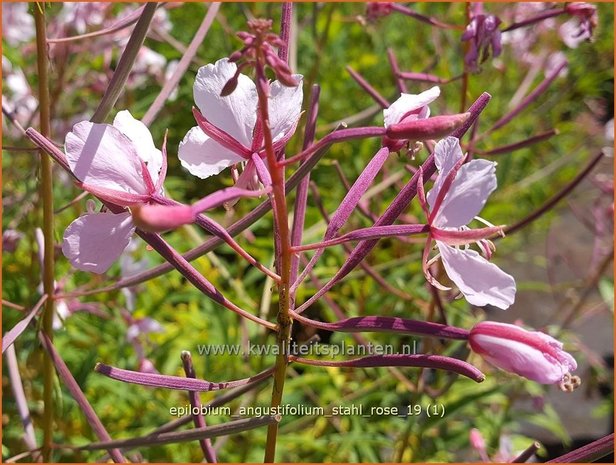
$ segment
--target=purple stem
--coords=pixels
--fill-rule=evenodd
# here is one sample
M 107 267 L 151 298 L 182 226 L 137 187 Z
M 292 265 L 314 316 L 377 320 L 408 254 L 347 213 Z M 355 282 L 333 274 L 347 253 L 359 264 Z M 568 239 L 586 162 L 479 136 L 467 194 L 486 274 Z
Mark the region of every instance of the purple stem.
M 111 437 L 108 433 L 76 381 L 49 338 L 46 334 L 39 332 L 39 339 L 52 360 L 60 377 L 75 400 L 85 415 L 88 422 L 100 441 L 111 441 Z M 103 448 L 108 450 L 109 454 L 115 463 L 125 463 L 126 461 L 119 449 L 108 447 Z
M 389 101 L 386 99 L 373 87 L 357 72 L 347 65 L 346 69 L 353 78 L 372 98 L 377 103 L 383 108 L 388 108 L 390 105 Z
M 390 48 L 387 49 L 388 58 L 393 75 L 396 81 L 397 86 L 400 93 L 406 93 L 407 89 L 405 81 L 399 76 L 400 70 L 394 51 Z
M 183 390 L 199 392 L 206 392 L 232 388 L 256 382 L 270 377 L 273 372 L 273 368 L 268 369 L 251 377 L 233 381 L 221 382 L 210 382 L 205 380 L 166 375 L 151 373 L 146 373 L 122 369 L 100 363 L 96 363 L 95 371 L 112 379 L 132 384 L 177 390 Z
M 368 203 L 369 199 L 360 199 L 357 205 L 358 212 L 372 222 L 376 221 L 377 216 L 370 211 L 368 207 Z M 343 170 L 338 160 L 332 160 L 331 162 L 334 167 L 341 182 L 344 188 L 347 192 L 351 190 L 352 186 L 351 184 L 345 175 Z M 329 223 L 329 216 L 327 220 Z
M 546 463 L 590 463 L 606 456 L 614 451 L 614 433 L 612 433 L 587 445 L 549 461 Z
M 285 2 L 282 6 L 281 22 L 280 37 L 284 45 L 281 46 L 278 51 L 278 57 L 283 61 L 288 64 L 289 49 L 290 35 L 292 20 L 292 16 L 293 2 Z
M 398 72 L 398 79 L 415 81 L 433 83 L 439 84 L 443 84 L 447 82 L 447 80 L 431 74 L 425 73 L 408 72 L 404 71 Z
M 375 226 L 355 230 L 336 238 L 313 244 L 293 247 L 294 253 L 317 249 L 321 252 L 325 247 L 329 247 L 352 241 L 362 241 L 392 237 L 428 233 L 430 232 L 430 226 L 423 224 L 413 224 L 409 225 L 397 225 Z
M 36 315 L 44 303 L 47 299 L 47 294 L 44 294 L 39 300 L 29 313 L 12 328 L 6 333 L 2 339 L 2 353 L 6 353 L 5 352 L 23 332 L 27 328 L 29 324 Z
M 593 158 L 584 170 L 583 170 L 569 183 L 551 199 L 542 206 L 526 217 L 514 224 L 504 229 L 505 235 L 511 234 L 525 227 L 552 209 L 555 205 L 572 191 L 592 170 L 602 158 L 604 154 L 601 152 Z
M 291 231 L 291 246 L 295 246 L 301 244 L 302 240 L 305 218 L 308 193 L 310 178 L 310 172 L 301 181 L 298 186 L 295 201 L 293 220 Z M 320 88 L 318 85 L 313 85 L 309 104 L 303 144 L 303 150 L 305 150 L 313 143 L 315 135 L 319 104 Z M 291 261 L 291 271 L 290 280 L 292 284 L 296 281 L 299 269 L 299 256 L 294 254 Z M 293 290 L 291 294 L 293 297 Z
M 336 210 L 331 217 L 326 231 L 324 237 L 324 241 L 331 240 L 347 221 L 363 195 L 373 182 L 378 173 L 387 159 L 390 153 L 388 148 L 383 147 L 376 153 L 366 167 L 361 173 Z M 292 287 L 292 294 L 313 268 L 323 252 L 324 248 L 319 248 Z
M 192 415 L 194 424 L 197 429 L 201 428 L 205 429 L 207 426 L 204 416 L 199 413 L 201 410 L 201 404 L 199 394 L 194 391 L 188 391 L 189 400 L 194 413 Z M 217 463 L 216 451 L 214 449 L 209 438 L 199 439 L 199 443 L 207 462 L 212 463 Z M 183 351 L 181 355 L 182 362 L 185 373 L 188 378 L 196 379 L 196 375 L 193 364 L 191 354 L 187 351 Z
M 389 293 L 395 295 L 404 300 L 413 300 L 412 296 L 389 284 L 384 277 L 380 275 L 380 274 L 364 261 L 362 261 L 359 265 L 366 273 L 367 275 L 371 277 Z M 329 216 L 325 210 L 322 203 L 316 184 L 311 181 L 311 191 L 313 199 L 326 223 L 329 223 Z M 348 244 L 344 243 L 343 246 L 346 254 L 350 254 L 352 251 L 352 247 Z M 320 283 L 316 287 L 320 289 L 321 285 Z M 309 275 L 313 276 L 312 271 Z M 376 221 L 376 218 L 371 221 Z M 311 279 L 314 283 L 314 278 Z
M 285 159 L 281 164 L 288 165 L 306 159 L 307 164 L 311 162 L 312 158 L 322 151 L 328 149 L 332 144 L 352 140 L 356 140 L 365 138 L 380 137 L 384 136 L 387 128 L 378 126 L 374 127 L 350 128 L 337 130 L 327 135 L 317 143 L 290 158 Z M 315 166 L 316 162 L 310 165 L 310 169 Z M 295 187 L 296 182 L 291 188 Z M 289 182 L 293 179 L 292 177 Z
M 461 29 L 461 27 L 456 25 L 448 24 L 440 21 L 434 18 L 426 16 L 422 14 L 418 13 L 403 5 L 393 2 L 392 3 L 392 8 L 393 10 L 428 24 L 434 26 L 446 29 Z
M 199 48 L 202 44 L 216 16 L 221 4 L 219 1 L 211 3 L 205 16 L 194 37 L 179 62 L 171 77 L 166 81 L 156 98 L 143 117 L 142 121 L 147 127 L 152 123 L 173 91 L 175 89 L 191 63 Z
M 433 83 L 440 84 L 447 84 L 455 81 L 463 77 L 463 75 L 456 76 L 448 79 L 441 78 L 435 75 L 427 73 L 419 73 L 413 72 L 399 71 L 398 76 L 400 79 L 413 81 Z
M 471 364 L 457 359 L 444 356 L 419 354 L 413 355 L 407 355 L 396 354 L 392 355 L 382 355 L 368 356 L 356 359 L 341 361 L 313 360 L 290 355 L 288 360 L 298 363 L 309 365 L 325 367 L 339 367 L 362 368 L 395 366 L 416 367 L 436 369 L 440 369 L 460 374 L 469 378 L 477 382 L 481 382 L 485 380 L 485 375 Z
M 379 240 L 369 240 L 358 244 L 348 258 L 339 271 L 314 295 L 296 310 L 299 314 L 315 302 L 360 263 L 376 245 Z M 417 195 L 417 185 L 419 178 L 419 173 L 416 173 L 406 185 L 401 190 L 380 218 L 375 222 L 375 226 L 387 226 L 393 224 L 396 220 L 408 207 L 413 198 Z M 487 105 L 491 98 L 490 94 L 484 92 L 471 106 L 468 111 L 472 115 L 463 125 L 452 133 L 452 136 L 461 139 Z M 431 154 L 422 166 L 424 179 L 428 178 L 434 174 L 436 170 L 433 153 Z
M 228 403 L 263 384 L 268 378 L 263 379 L 259 380 L 231 390 L 224 393 L 205 405 L 206 409 L 213 409 Z M 148 434 L 146 437 L 157 437 L 162 433 L 173 431 L 191 422 L 193 418 L 186 416 L 175 420 L 171 421 L 157 428 Z M 126 449 L 137 446 L 132 446 L 123 448 Z
M 566 13 L 566 9 L 562 9 L 548 10 L 540 13 L 537 15 L 532 17 L 510 25 L 502 30 L 502 32 L 512 31 L 513 30 L 530 25 L 543 20 L 557 16 Z
M 465 329 L 433 322 L 405 319 L 397 317 L 377 316 L 368 316 L 348 318 L 334 323 L 326 323 L 310 319 L 293 312 L 293 317 L 302 323 L 313 327 L 329 331 L 350 332 L 388 332 L 406 334 L 413 334 L 432 337 L 460 340 L 467 340 L 470 332 Z
M 196 216 L 195 223 L 209 233 L 221 239 L 250 264 L 262 272 L 276 281 L 280 281 L 280 276 L 270 270 L 253 257 L 244 249 L 235 240 L 224 227 L 212 219 L 204 215 L 200 214 Z M 212 196 L 216 200 L 226 201 L 229 197 L 225 195 L 220 196 L 221 190 L 200 200 L 193 206 L 197 210 L 201 209 L 204 205 L 209 207 Z M 154 200 L 163 205 L 181 205 L 180 203 L 166 197 L 156 196 Z M 233 190 L 231 193 L 245 190 L 231 187 L 222 190 L 224 191 Z M 250 196 L 255 196 L 259 194 L 255 191 L 245 191 L 251 192 Z
M 141 237 L 151 246 L 189 281 L 200 291 L 219 304 L 245 318 L 272 330 L 276 328 L 275 324 L 260 318 L 242 309 L 230 301 L 204 277 L 180 254 L 167 243 L 160 235 L 137 230 L 137 234 Z
M 516 116 L 525 109 L 538 98 L 541 94 L 545 92 L 552 82 L 557 78 L 560 73 L 567 65 L 566 59 L 561 65 L 556 68 L 525 98 L 512 110 L 495 123 L 493 127 L 487 132 L 491 132 L 500 128 L 508 123 Z
M 480 156 L 488 156 L 497 155 L 505 153 L 509 153 L 548 139 L 555 135 L 559 135 L 559 131 L 556 129 L 551 129 L 551 130 L 532 136 L 522 141 L 506 145 L 499 147 L 483 152 L 476 151 Z

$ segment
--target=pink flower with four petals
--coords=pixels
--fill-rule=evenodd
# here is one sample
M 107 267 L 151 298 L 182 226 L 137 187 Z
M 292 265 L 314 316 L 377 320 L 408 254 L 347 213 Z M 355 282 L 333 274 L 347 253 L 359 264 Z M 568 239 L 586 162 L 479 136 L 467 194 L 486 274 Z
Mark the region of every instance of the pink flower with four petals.
M 182 165 L 192 174 L 203 179 L 219 173 L 226 168 L 240 162 L 249 161 L 236 185 L 240 187 L 254 186 L 254 179 L 256 175 L 255 155 L 260 158 L 266 157 L 263 144 L 262 124 L 258 117 L 258 96 L 256 86 L 252 80 L 243 74 L 238 74 L 236 87 L 230 95 L 224 97 L 220 95 L 224 86 L 237 73 L 237 65 L 224 58 L 213 64 L 209 64 L 199 69 L 194 86 L 194 99 L 200 111 L 194 110 L 195 117 L 199 125 L 191 129 L 180 144 L 178 155 Z M 295 80 L 301 82 L 297 87 L 287 87 L 277 81 L 271 82 L 269 101 L 269 124 L 274 144 L 274 148 L 277 152 L 283 148 L 294 133 L 300 117 L 303 95 L 300 75 L 294 75 Z
M 161 195 L 166 171 L 166 155 L 156 148 L 148 128 L 141 122 L 133 118 L 125 109 L 117 114 L 112 125 L 92 123 L 88 121 L 77 123 L 67 135 L 65 141 L 65 153 L 70 168 L 83 189 L 108 202 L 125 207 L 147 204 L 154 198 Z M 62 249 L 64 254 L 75 268 L 96 273 L 104 273 L 122 253 L 127 246 L 135 230 L 131 213 L 127 211 L 116 213 L 106 211 L 99 213 L 87 213 L 74 220 L 65 231 Z
M 437 143 L 434 152 L 435 162 L 438 172 L 433 188 L 427 193 L 427 206 L 423 191 L 423 180 L 419 184 L 419 195 L 430 225 L 430 235 L 424 253 L 424 272 L 428 280 L 435 286 L 445 290 L 449 289 L 438 283 L 429 273 L 429 265 L 434 259 L 428 261 L 431 239 L 435 239 L 444 268 L 449 277 L 461 291 L 469 303 L 477 306 L 492 305 L 505 310 L 514 302 L 516 290 L 515 279 L 484 258 L 477 252 L 469 248 L 469 244 L 477 241 L 487 256 L 491 255 L 490 244 L 486 239 L 502 231 L 501 227 L 491 227 L 472 230 L 466 225 L 475 219 L 484 206 L 490 193 L 496 189 L 497 182 L 495 172 L 496 163 L 478 159 L 462 165 L 464 159 L 458 138 L 448 137 Z

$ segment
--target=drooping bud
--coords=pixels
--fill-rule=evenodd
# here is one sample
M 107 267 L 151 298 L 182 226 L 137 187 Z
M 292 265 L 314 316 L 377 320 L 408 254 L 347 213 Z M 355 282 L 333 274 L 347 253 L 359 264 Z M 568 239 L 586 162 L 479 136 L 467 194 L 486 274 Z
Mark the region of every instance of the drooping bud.
M 569 373 L 577 368 L 576 360 L 568 353 L 562 349 L 563 344 L 557 340 L 546 334 L 538 331 L 529 331 L 514 325 L 502 323 L 484 321 L 476 325 L 470 332 L 469 341 L 472 350 L 496 367 L 519 375 L 542 384 L 558 384 L 562 391 L 570 391 L 576 388 L 580 383 L 580 378 Z
M 183 225 L 194 223 L 196 216 L 192 207 L 184 205 L 171 206 L 157 205 L 138 205 L 131 208 L 133 222 L 138 229 L 149 232 L 161 232 L 177 228 Z
M 299 81 L 294 77 L 286 61 L 281 59 L 275 51 L 275 47 L 280 47 L 284 46 L 284 41 L 276 34 L 271 31 L 272 21 L 264 19 L 253 19 L 247 22 L 250 32 L 241 31 L 237 33 L 237 37 L 244 42 L 243 48 L 233 53 L 229 56 L 229 60 L 233 62 L 242 62 L 238 69 L 238 72 L 241 67 L 250 65 L 255 66 L 269 67 L 274 73 L 279 82 L 288 87 L 295 87 L 299 85 Z M 230 94 L 235 88 L 238 83 L 231 80 L 223 88 L 222 96 Z
M 375 21 L 382 17 L 388 16 L 393 10 L 393 2 L 368 2 L 366 6 L 366 19 L 371 22 Z

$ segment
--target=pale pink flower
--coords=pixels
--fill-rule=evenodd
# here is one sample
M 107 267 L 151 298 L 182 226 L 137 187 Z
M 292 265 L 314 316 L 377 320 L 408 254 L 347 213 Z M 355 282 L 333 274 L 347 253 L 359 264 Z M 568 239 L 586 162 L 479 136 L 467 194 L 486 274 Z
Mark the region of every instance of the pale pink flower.
M 73 28 L 78 34 L 83 34 L 94 26 L 99 26 L 104 23 L 110 8 L 111 4 L 99 2 L 64 2 L 57 19 L 69 27 Z
M 147 204 L 152 198 L 161 193 L 166 170 L 162 152 L 155 147 L 151 134 L 145 125 L 125 110 L 117 114 L 112 125 L 91 123 L 87 121 L 78 122 L 66 136 L 65 150 L 69 167 L 84 189 L 104 200 L 123 207 Z M 126 248 L 136 228 L 129 211 L 116 214 L 111 212 L 88 213 L 74 220 L 65 231 L 62 250 L 64 254 L 75 267 L 81 270 L 102 273 L 107 270 Z
M 560 27 L 558 31 L 561 38 L 567 47 L 574 49 L 578 47 L 582 43 L 587 41 L 592 37 L 588 31 L 581 31 L 579 27 L 579 19 L 573 18 L 563 23 Z
M 570 14 L 573 18 L 565 23 L 559 28 L 559 32 L 566 45 L 571 48 L 577 48 L 581 42 L 591 40 L 595 29 L 598 23 L 598 17 L 596 7 L 591 4 L 583 2 L 573 2 L 567 4 L 565 7 L 566 12 Z
M 32 91 L 24 73 L 21 68 L 14 68 L 9 59 L 3 55 L 2 60 L 3 86 L 3 93 L 2 97 L 3 103 L 7 110 L 11 112 L 13 117 L 24 125 L 30 120 L 33 114 L 38 109 L 38 102 Z M 11 124 L 6 126 L 6 131 L 15 131 Z M 3 126 L 6 124 L 3 118 Z
M 563 350 L 563 344 L 547 334 L 537 331 L 529 331 L 511 324 L 484 321 L 476 325 L 470 332 L 469 341 L 472 350 L 493 365 L 501 369 L 524 377 L 542 384 L 558 384 L 562 390 L 571 391 L 580 384 L 579 377 L 571 376 L 570 372 L 578 368 L 575 360 L 570 354 Z
M 433 188 L 428 192 L 426 209 L 430 226 L 430 238 L 424 252 L 424 272 L 428 280 L 434 285 L 442 289 L 448 289 L 437 282 L 430 274 L 428 257 L 431 239 L 435 239 L 444 268 L 447 274 L 463 294 L 468 302 L 477 306 L 493 305 L 504 310 L 514 303 L 516 288 L 514 278 L 491 263 L 474 250 L 470 249 L 468 244 L 477 242 L 486 256 L 490 257 L 492 244 L 485 239 L 503 231 L 501 227 L 492 226 L 480 229 L 469 229 L 466 225 L 474 219 L 478 219 L 489 225 L 477 216 L 484 206 L 490 193 L 496 189 L 495 162 L 477 159 L 463 165 L 463 156 L 458 138 L 448 137 L 437 143 L 434 152 L 435 161 L 438 172 Z M 423 193 L 422 181 L 420 184 L 420 200 Z
M 27 42 L 35 38 L 35 33 L 34 18 L 29 12 L 30 2 L 2 2 L 1 6 L 2 12 L 2 36 L 11 46 L 16 46 L 23 42 Z
M 237 65 L 225 58 L 213 64 L 209 64 L 199 69 L 194 86 L 194 98 L 200 112 L 194 112 L 199 125 L 191 129 L 180 144 L 178 155 L 183 167 L 196 177 L 205 178 L 218 174 L 224 169 L 239 162 L 249 161 L 237 184 L 247 186 L 257 172 L 251 157 L 255 154 L 261 158 L 265 157 L 261 124 L 258 118 L 258 97 L 256 87 L 252 80 L 243 74 L 237 75 L 237 87 L 230 95 L 222 97 L 220 93 L 228 81 L 236 75 Z M 270 86 L 269 107 L 270 127 L 276 151 L 281 150 L 295 131 L 300 115 L 303 95 L 301 83 L 295 87 L 288 87 L 275 80 Z M 295 75 L 296 80 L 301 81 L 302 76 Z

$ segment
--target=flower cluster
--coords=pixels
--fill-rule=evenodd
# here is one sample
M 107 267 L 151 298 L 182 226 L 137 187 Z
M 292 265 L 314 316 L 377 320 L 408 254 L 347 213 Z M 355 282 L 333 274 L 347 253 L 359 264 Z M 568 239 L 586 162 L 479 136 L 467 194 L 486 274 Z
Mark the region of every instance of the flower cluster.
M 469 43 L 468 51 L 464 58 L 465 64 L 470 72 L 479 72 L 479 65 L 487 60 L 489 56 L 498 57 L 501 53 L 502 49 L 501 44 L 501 32 L 499 28 L 501 21 L 496 15 L 476 14 L 468 25 L 465 32 L 462 36 L 461 40 Z

